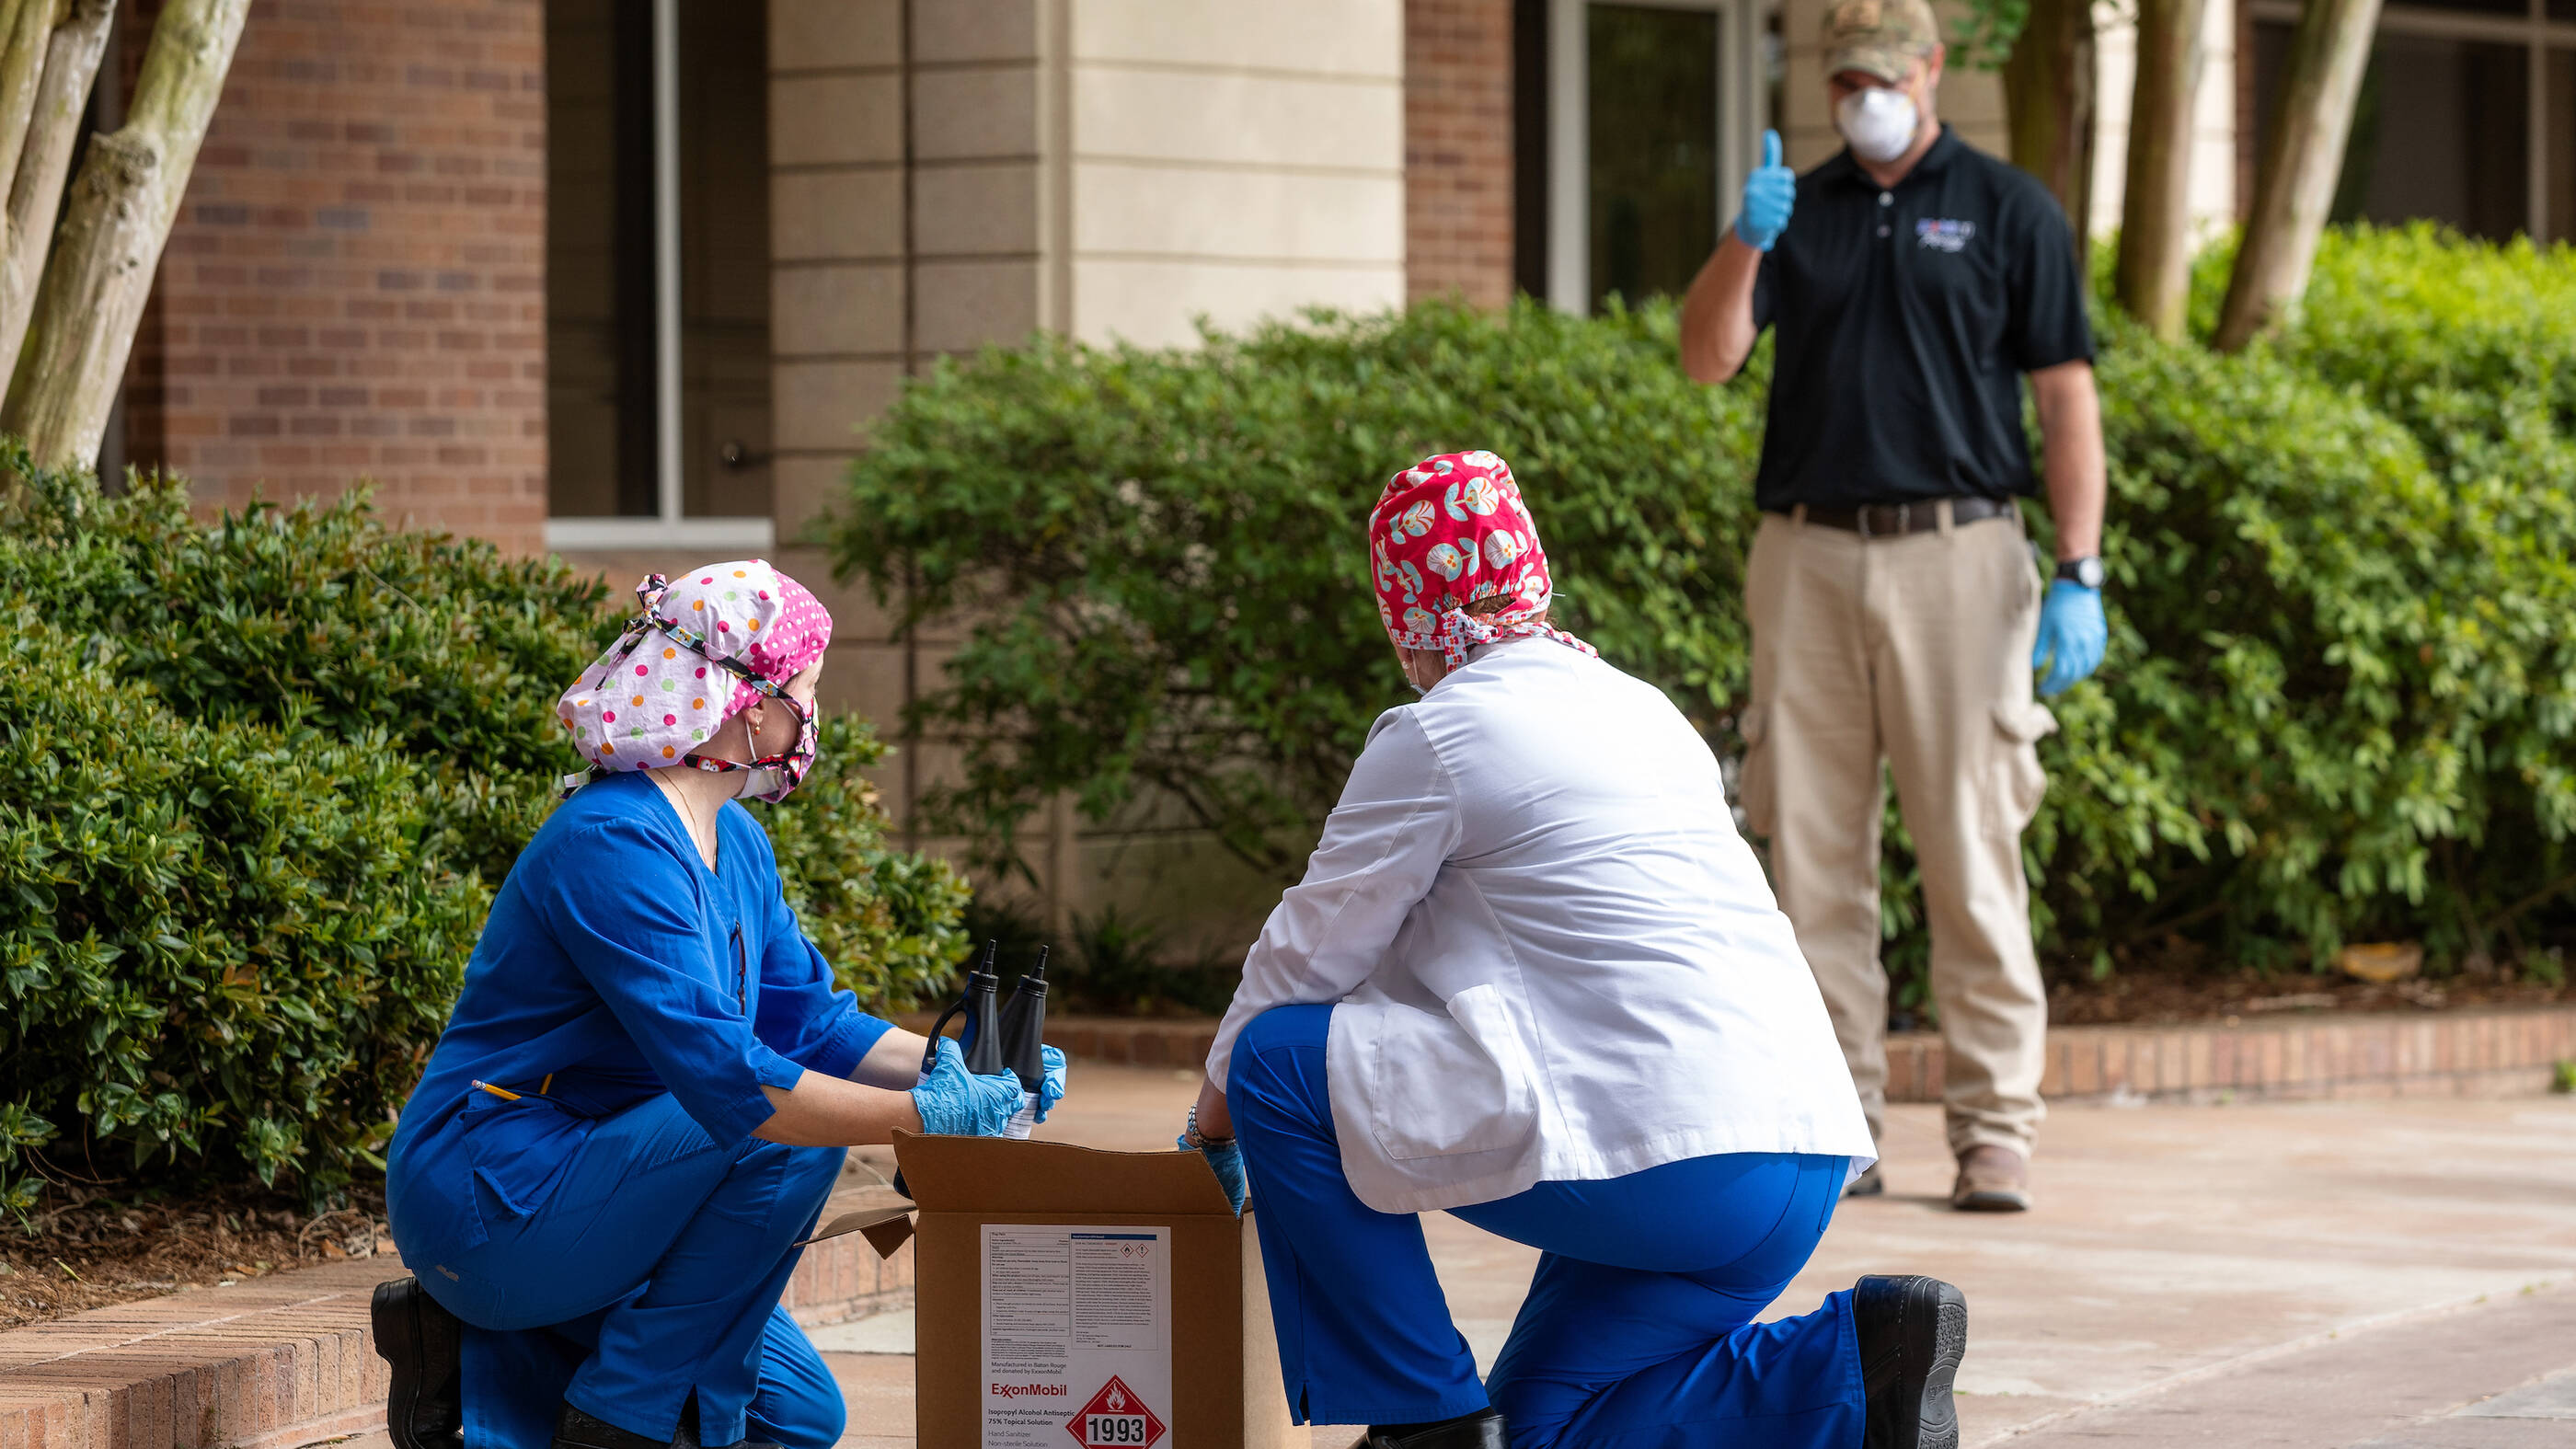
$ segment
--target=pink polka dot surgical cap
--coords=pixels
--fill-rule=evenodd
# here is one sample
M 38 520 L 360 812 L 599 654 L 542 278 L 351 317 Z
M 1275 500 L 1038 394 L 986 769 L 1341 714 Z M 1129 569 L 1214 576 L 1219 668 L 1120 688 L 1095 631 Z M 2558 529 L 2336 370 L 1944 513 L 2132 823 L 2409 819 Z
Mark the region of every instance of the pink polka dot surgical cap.
M 829 613 L 806 588 L 762 560 L 744 560 L 696 568 L 673 582 L 653 574 L 636 588 L 641 610 L 622 635 L 559 699 L 557 715 L 578 749 L 603 771 L 657 768 L 677 764 L 732 715 L 763 696 L 746 674 L 781 687 L 824 657 L 833 628 Z

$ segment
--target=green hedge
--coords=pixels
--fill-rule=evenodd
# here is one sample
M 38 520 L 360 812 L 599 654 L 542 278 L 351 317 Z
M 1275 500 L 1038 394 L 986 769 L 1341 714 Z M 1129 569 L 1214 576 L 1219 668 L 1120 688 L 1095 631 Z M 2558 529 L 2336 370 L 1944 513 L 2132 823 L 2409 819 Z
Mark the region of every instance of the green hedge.
M 2576 247 L 2534 248 L 2527 240 L 2498 245 L 2467 240 L 2428 221 L 2401 227 L 2336 229 L 2324 237 L 2297 321 L 2266 349 L 2302 369 L 2358 394 L 2417 434 L 2438 468 L 2496 471 L 2528 477 L 2534 450 L 2557 451 L 2576 438 L 2576 259 Z M 2209 335 L 2233 257 L 2233 240 L 2209 248 L 2195 262 L 2194 312 L 2201 336 Z
M 1745 391 L 1708 395 L 1669 366 L 1669 340 L 1637 322 L 1585 323 L 1524 306 L 1504 325 L 1474 311 L 1432 305 L 1403 316 L 1268 327 L 1191 351 L 1095 350 L 1052 339 L 935 370 L 877 424 L 832 537 L 843 571 L 864 571 L 890 599 L 907 576 L 903 625 L 962 610 L 979 621 L 916 723 L 966 740 L 964 784 L 932 802 L 995 865 L 1013 858 L 1020 821 L 1039 799 L 1070 790 L 1095 821 L 1149 808 L 1176 811 L 1264 870 L 1293 877 L 1371 719 L 1406 694 L 1366 591 L 1358 541 L 1367 505 L 1393 467 L 1434 450 L 1501 446 L 1536 499 L 1572 623 L 1623 665 L 1664 682 L 1714 728 L 1746 666 L 1747 638 L 1734 610 L 1706 604 L 1738 593 L 1749 520 L 1739 484 L 1706 460 L 1742 455 L 1757 438 L 1757 401 Z
M 1668 310 L 1575 321 L 1527 301 L 1497 315 L 1432 304 L 1398 315 L 1308 318 L 1173 351 L 1043 341 L 939 368 L 878 423 L 831 535 L 844 571 L 868 576 L 912 628 L 941 615 L 971 621 L 942 685 L 918 704 L 916 726 L 965 740 L 963 780 L 929 805 L 996 861 L 1014 856 L 1019 825 L 1047 797 L 1068 791 L 1095 822 L 1188 820 L 1278 879 L 1292 878 L 1371 718 L 1405 698 L 1368 600 L 1358 524 L 1385 473 L 1425 451 L 1485 445 L 1511 458 L 1548 536 L 1572 625 L 1621 667 L 1657 682 L 1728 752 L 1747 661 L 1739 598 L 1764 364 L 1727 389 L 1699 389 L 1678 372 Z M 2410 428 L 2311 362 L 2272 352 L 2237 359 L 2157 343 L 2110 319 L 2100 367 L 2113 468 L 2111 657 L 2099 679 L 2056 702 L 2063 729 L 2042 750 L 2056 783 L 2027 843 L 2037 922 L 2056 969 L 2107 970 L 2121 944 L 2182 934 L 2237 960 L 2317 959 L 2350 938 L 2421 936 L 2445 964 L 2566 923 L 2570 670 L 2552 623 L 2571 616 L 2569 491 L 2548 474 L 2517 474 L 2471 494 L 2438 473 Z M 1892 831 L 1886 868 L 1892 961 L 1919 964 L 1923 944 L 1905 839 Z
M 506 561 L 488 546 L 384 529 L 362 500 L 192 522 L 184 484 L 146 481 L 130 497 L 102 498 L 88 481 L 37 474 L 0 518 L 0 598 L 8 601 L 6 657 L 19 684 L 0 708 L 0 1203 L 23 1204 L 41 1176 L 67 1172 L 146 1180 L 249 1174 L 324 1197 L 374 1160 L 446 1014 L 494 887 L 553 803 L 552 777 L 575 764 L 550 705 L 618 624 L 604 588 L 558 565 Z M 793 903 L 848 985 L 872 1000 L 902 1005 L 943 982 L 966 946 L 956 926 L 965 891 L 947 867 L 885 848 L 885 819 L 860 772 L 884 753 L 865 724 L 832 720 L 817 775 L 784 807 L 765 807 Z M 26 470 L 23 453 L 0 452 L 0 466 Z

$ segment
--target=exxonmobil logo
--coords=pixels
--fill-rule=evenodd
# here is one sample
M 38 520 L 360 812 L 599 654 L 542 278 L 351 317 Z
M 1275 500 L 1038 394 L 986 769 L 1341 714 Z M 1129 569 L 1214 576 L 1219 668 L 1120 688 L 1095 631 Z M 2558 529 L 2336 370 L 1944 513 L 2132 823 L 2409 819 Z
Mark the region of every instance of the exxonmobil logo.
M 988 1386 L 988 1396 L 1008 1399 L 1026 1396 L 1067 1396 L 1068 1390 L 1064 1385 L 1040 1383 L 1014 1384 L 993 1383 Z

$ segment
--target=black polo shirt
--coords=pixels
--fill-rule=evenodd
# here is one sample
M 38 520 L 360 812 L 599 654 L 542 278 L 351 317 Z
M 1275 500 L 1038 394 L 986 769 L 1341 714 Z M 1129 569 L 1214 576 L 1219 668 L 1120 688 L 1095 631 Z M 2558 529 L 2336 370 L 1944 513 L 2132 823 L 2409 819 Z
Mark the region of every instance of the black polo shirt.
M 1761 264 L 1754 294 L 1754 323 L 1779 332 L 1755 500 L 1764 509 L 1872 504 L 1960 496 L 2005 498 L 2037 491 L 2023 424 L 2022 373 L 2094 356 L 2083 283 L 2063 211 L 2037 178 L 1967 145 L 1946 125 L 1940 138 L 1894 189 L 1882 191 L 1846 150 L 1798 179 L 1791 224 Z

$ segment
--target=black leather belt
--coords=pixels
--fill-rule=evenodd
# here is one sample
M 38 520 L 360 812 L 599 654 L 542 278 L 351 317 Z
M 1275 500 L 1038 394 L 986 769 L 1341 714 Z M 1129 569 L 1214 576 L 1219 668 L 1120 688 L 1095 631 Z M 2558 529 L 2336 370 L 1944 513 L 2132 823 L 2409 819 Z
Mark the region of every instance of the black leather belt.
M 1896 536 L 1935 531 L 1940 525 L 1940 500 L 1843 508 L 1807 506 L 1802 511 L 1791 509 L 1784 516 L 1801 517 L 1808 523 L 1859 533 L 1865 537 Z M 1959 497 L 1948 500 L 1954 526 L 2015 514 L 2015 503 L 1975 497 Z

